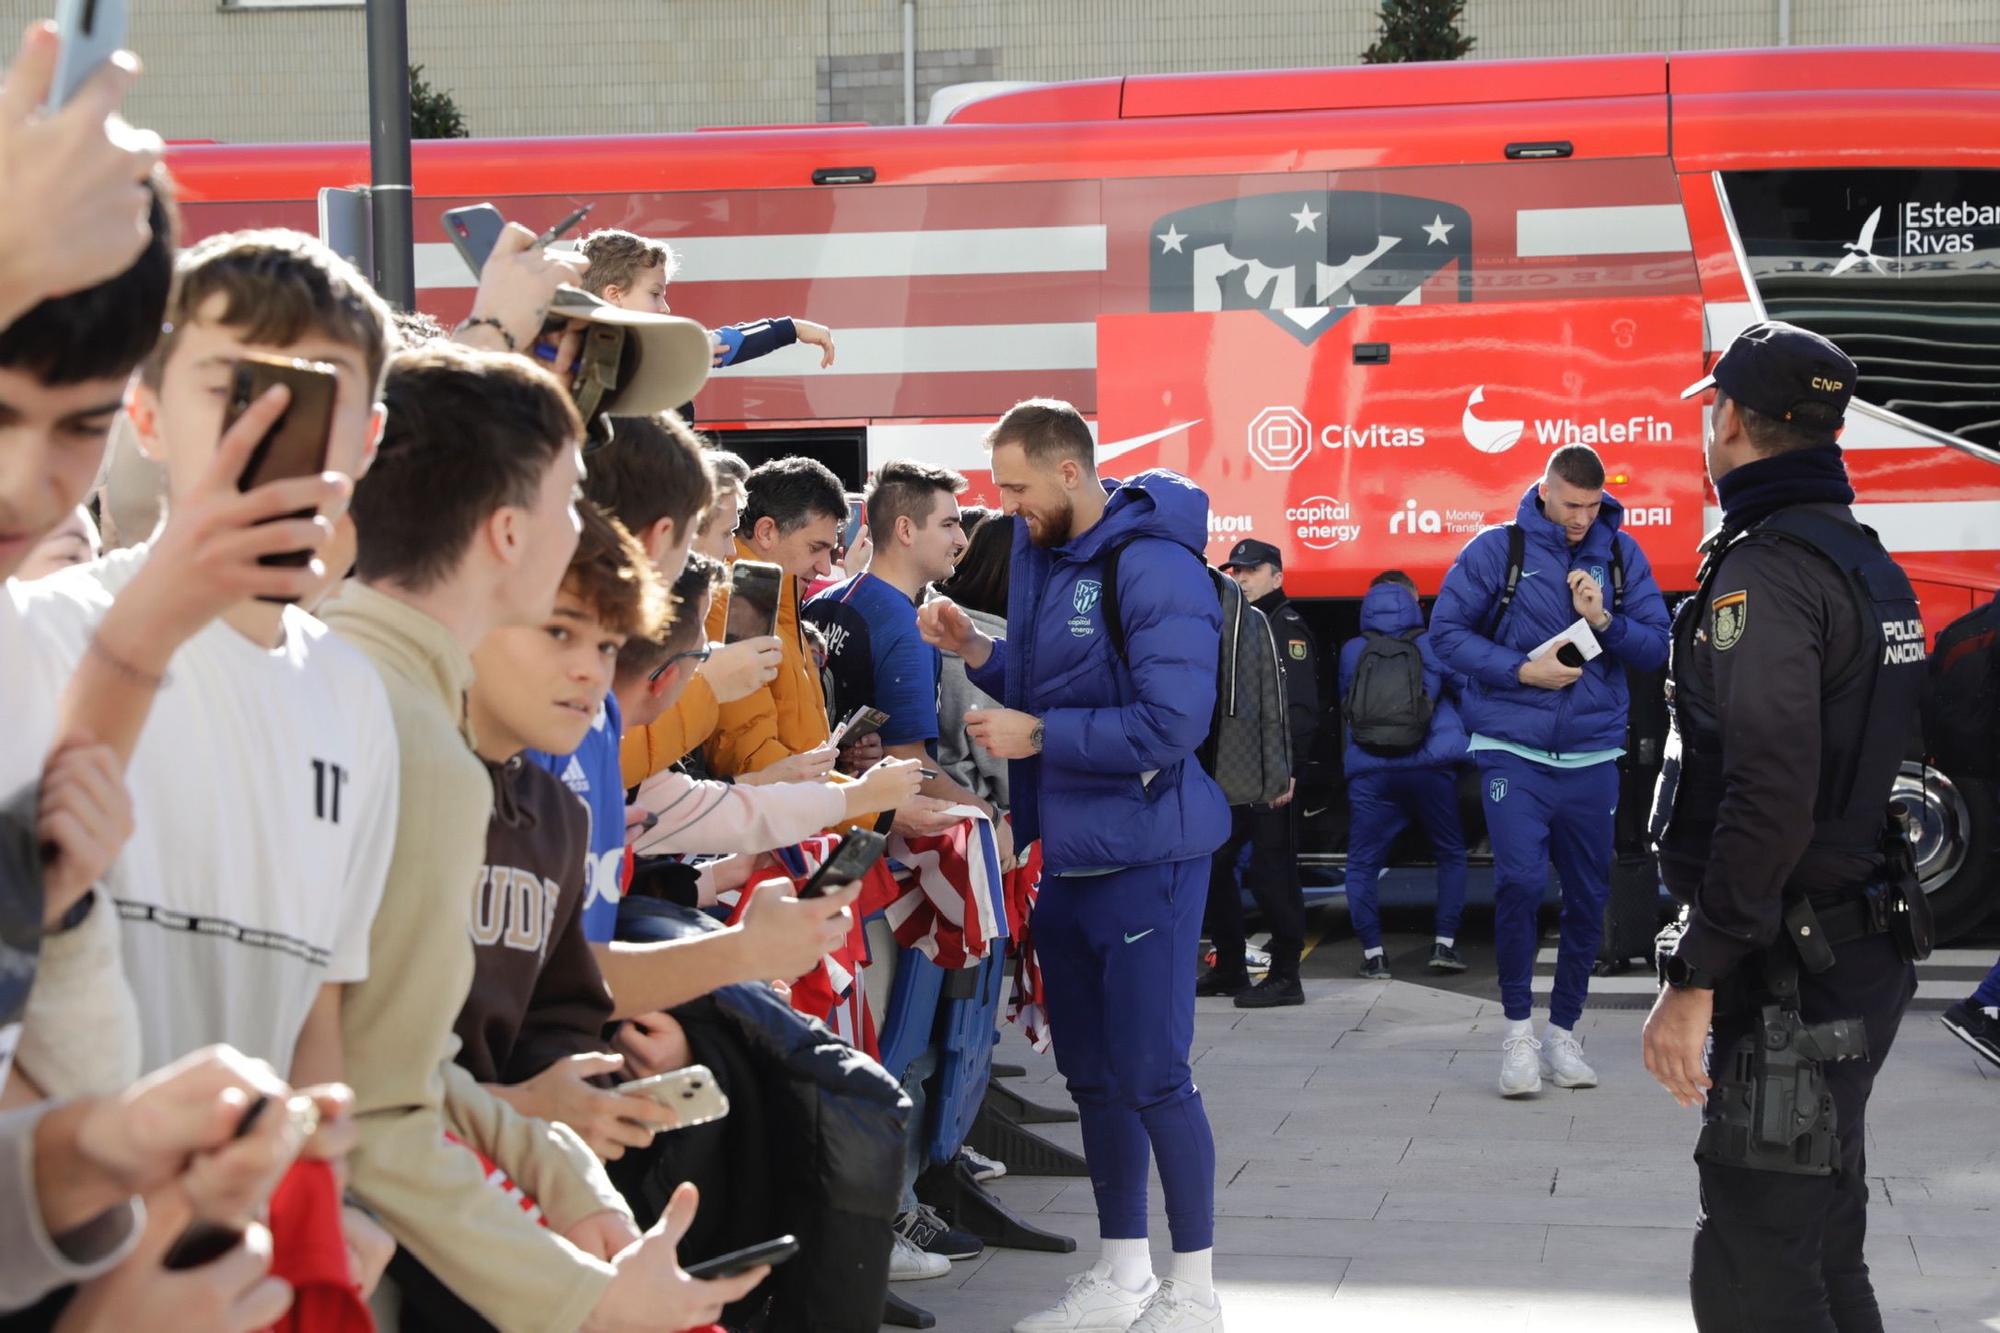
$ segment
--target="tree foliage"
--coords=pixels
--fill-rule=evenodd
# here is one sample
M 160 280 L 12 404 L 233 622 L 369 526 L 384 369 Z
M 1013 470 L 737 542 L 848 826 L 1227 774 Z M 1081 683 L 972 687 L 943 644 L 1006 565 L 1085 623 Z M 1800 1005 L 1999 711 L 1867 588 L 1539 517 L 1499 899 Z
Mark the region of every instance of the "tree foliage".
M 1364 64 L 1456 60 L 1470 52 L 1476 40 L 1461 33 L 1458 25 L 1467 7 L 1466 0 L 1382 0 L 1377 40 L 1361 56 Z
M 470 137 L 464 118 L 448 90 L 434 87 L 423 78 L 424 66 L 413 64 L 409 70 L 412 139 L 445 139 Z

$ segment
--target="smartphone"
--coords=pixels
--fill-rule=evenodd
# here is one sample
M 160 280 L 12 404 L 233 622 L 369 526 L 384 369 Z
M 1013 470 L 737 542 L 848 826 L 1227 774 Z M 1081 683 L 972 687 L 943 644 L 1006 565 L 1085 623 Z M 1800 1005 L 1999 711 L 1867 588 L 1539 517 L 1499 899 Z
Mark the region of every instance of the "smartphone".
M 834 890 L 859 880 L 881 856 L 887 840 L 886 836 L 878 832 L 858 832 L 848 834 L 837 849 L 820 867 L 798 893 L 800 899 L 820 898 Z
M 284 384 L 292 395 L 287 407 L 253 451 L 237 481 L 240 492 L 277 481 L 320 474 L 326 466 L 338 380 L 333 365 L 282 358 L 247 357 L 235 364 L 223 426 L 225 434 L 250 406 L 276 385 Z M 311 557 L 306 551 L 260 556 L 260 565 L 303 567 Z M 309 518 L 314 511 L 306 509 L 279 517 L 284 518 Z
M 701 1064 L 619 1084 L 615 1089 L 619 1094 L 647 1096 L 676 1112 L 678 1122 L 673 1128 L 682 1129 L 719 1120 L 729 1115 L 729 1103 L 710 1070 Z
M 58 0 L 55 17 L 61 43 L 47 103 L 50 110 L 65 106 L 81 85 L 126 42 L 129 9 L 126 0 Z
M 728 1278 L 738 1276 L 759 1266 L 780 1264 L 796 1256 L 801 1246 L 793 1236 L 786 1235 L 709 1260 L 687 1266 L 684 1270 L 689 1277 L 699 1280 Z
M 836 748 L 841 748 L 858 742 L 879 731 L 889 721 L 889 715 L 872 707 L 864 705 L 855 709 L 840 723 L 827 742 Z
M 482 272 L 484 266 L 506 225 L 505 220 L 493 203 L 481 204 L 449 210 L 442 215 L 446 233 L 476 279 Z
M 847 497 L 848 507 L 848 517 L 840 532 L 839 544 L 843 553 L 850 551 L 858 540 L 866 519 L 865 496 L 849 493 Z
M 784 576 L 779 565 L 741 559 L 732 566 L 731 591 L 727 614 L 725 642 L 732 643 L 747 639 L 775 635 Z
M 1555 655 L 1558 661 L 1564 665 L 1574 668 L 1581 669 L 1586 665 L 1586 661 L 1580 648 L 1570 642 L 1565 642 L 1557 648 Z

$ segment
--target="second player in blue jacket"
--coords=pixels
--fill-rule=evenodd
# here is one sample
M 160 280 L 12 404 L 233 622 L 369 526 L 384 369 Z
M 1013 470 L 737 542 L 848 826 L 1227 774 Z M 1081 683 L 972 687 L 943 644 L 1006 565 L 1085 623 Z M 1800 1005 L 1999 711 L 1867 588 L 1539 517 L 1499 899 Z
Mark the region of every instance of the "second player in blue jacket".
M 1523 558 L 1513 600 L 1495 625 L 1510 565 L 1507 528 L 1485 530 L 1468 543 L 1449 572 L 1432 614 L 1430 639 L 1443 665 L 1468 679 L 1461 712 L 1480 773 L 1482 798 L 1495 861 L 1496 955 L 1506 1017 L 1500 1090 L 1507 1097 L 1537 1093 L 1546 1074 L 1560 1087 L 1595 1086 L 1597 1079 L 1573 1033 L 1587 995 L 1609 892 L 1621 758 L 1630 714 L 1626 669 L 1656 670 L 1666 662 L 1670 621 L 1649 564 L 1637 541 L 1621 530 L 1624 508 L 1604 490 L 1604 471 L 1594 450 L 1575 444 L 1552 453 L 1544 477 L 1522 496 L 1515 522 L 1523 538 Z M 1552 857 L 1561 886 L 1560 942 L 1547 1028 L 1541 1041 L 1535 1038 L 1530 1015 L 1538 914 Z M 1602 652 L 1578 668 L 1549 653 L 1531 661 L 1527 655 L 1580 619 L 1589 623 Z

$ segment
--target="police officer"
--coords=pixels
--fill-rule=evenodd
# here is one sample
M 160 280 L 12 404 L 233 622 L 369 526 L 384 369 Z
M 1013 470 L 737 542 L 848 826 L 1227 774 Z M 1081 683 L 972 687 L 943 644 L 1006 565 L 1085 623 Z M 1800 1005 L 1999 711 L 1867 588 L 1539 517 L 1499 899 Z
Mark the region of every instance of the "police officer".
M 1863 1257 L 1866 1199 L 1863 1122 L 1868 1097 L 1916 985 L 1912 959 L 1924 953 L 1922 892 L 1887 802 L 1920 704 L 1925 639 L 1909 580 L 1849 509 L 1854 497 L 1836 441 L 1856 379 L 1854 363 L 1823 337 L 1772 321 L 1746 330 L 1686 396 L 1709 394 L 1705 453 L 1724 519 L 1705 543 L 1698 590 L 1676 615 L 1668 688 L 1675 722 L 1652 818 L 1664 880 L 1685 907 L 1679 936 L 1662 935 L 1662 990 L 1643 1032 L 1645 1066 L 1682 1105 L 1705 1107 L 1699 1145 L 1700 1213 L 1692 1257 L 1691 1296 L 1699 1330 L 1878 1330 L 1883 1327 Z M 1713 1031 L 1713 1055 L 1704 1071 L 1704 1042 Z
M 1234 996 L 1238 1008 L 1260 1008 L 1304 1004 L 1299 972 L 1304 930 L 1304 907 L 1297 866 L 1297 776 L 1307 764 L 1319 712 L 1319 693 L 1312 637 L 1303 619 L 1285 598 L 1281 551 L 1269 543 L 1247 539 L 1238 543 L 1223 566 L 1269 623 L 1283 671 L 1291 735 L 1293 778 L 1284 795 L 1269 805 L 1234 808 L 1231 837 L 1214 856 L 1204 927 L 1216 950 L 1216 965 L 1197 982 L 1197 996 Z M 1237 884 L 1237 865 L 1246 840 L 1252 848 L 1248 876 L 1253 893 L 1271 929 L 1271 967 L 1265 980 L 1251 987 L 1245 965 L 1243 910 Z

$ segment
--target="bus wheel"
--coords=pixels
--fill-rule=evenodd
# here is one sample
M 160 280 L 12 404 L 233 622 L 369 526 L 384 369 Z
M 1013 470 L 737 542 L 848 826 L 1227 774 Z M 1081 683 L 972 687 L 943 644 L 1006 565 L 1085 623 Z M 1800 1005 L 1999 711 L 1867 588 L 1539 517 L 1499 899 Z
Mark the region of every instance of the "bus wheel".
M 1937 939 L 1941 944 L 1971 931 L 1986 918 L 2000 892 L 2000 860 L 1995 857 L 1995 839 L 2000 830 L 2000 798 L 1993 785 L 1981 779 L 1952 775 L 1935 766 L 1910 759 L 1901 766 L 1890 800 L 1910 817 L 1914 852 L 1919 876 L 1934 911 Z

